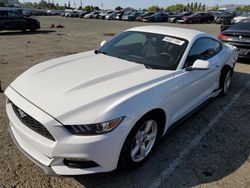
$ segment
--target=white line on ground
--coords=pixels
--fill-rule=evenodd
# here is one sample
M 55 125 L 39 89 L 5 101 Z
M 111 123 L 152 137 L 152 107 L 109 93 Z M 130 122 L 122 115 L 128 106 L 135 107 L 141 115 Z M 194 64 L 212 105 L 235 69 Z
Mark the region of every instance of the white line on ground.
M 202 131 L 192 140 L 190 144 L 187 144 L 187 147 L 183 149 L 179 155 L 160 175 L 149 187 L 152 188 L 156 188 L 160 187 L 163 181 L 168 178 L 171 174 L 180 164 L 183 160 L 184 158 L 188 156 L 193 149 L 197 146 L 202 139 L 216 124 L 219 120 L 231 106 L 240 96 L 244 90 L 249 84 L 250 86 L 250 82 L 247 82 L 241 90 L 237 93 L 235 95 L 232 99 L 228 105 L 223 108 L 222 109 Z

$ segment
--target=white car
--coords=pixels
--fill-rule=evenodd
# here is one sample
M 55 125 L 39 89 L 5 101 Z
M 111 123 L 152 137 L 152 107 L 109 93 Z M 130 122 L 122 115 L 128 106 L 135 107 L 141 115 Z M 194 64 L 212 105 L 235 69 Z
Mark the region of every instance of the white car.
M 234 24 L 234 23 L 238 23 L 238 22 L 242 21 L 242 20 L 250 17 L 250 12 L 246 12 L 244 13 L 240 16 L 236 16 L 238 17 L 233 18 L 231 22 Z
M 154 26 L 144 26 L 130 29 L 119 34 L 107 42 L 102 42 L 100 49 L 50 60 L 34 66 L 18 77 L 4 92 L 7 97 L 6 108 L 10 123 L 10 132 L 15 143 L 24 154 L 45 170 L 46 174 L 67 175 L 87 174 L 111 171 L 119 167 L 132 167 L 142 164 L 150 155 L 159 138 L 165 134 L 169 127 L 210 98 L 219 95 L 226 95 L 229 88 L 234 66 L 238 55 L 235 47 L 223 44 L 213 36 L 199 31 L 170 27 Z

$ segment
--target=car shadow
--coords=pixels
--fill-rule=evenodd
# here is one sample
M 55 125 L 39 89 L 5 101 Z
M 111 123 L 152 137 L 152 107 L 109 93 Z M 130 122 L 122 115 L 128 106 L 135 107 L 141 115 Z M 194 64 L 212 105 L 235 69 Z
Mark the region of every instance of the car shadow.
M 250 64 L 250 59 L 246 58 L 240 58 L 239 57 L 238 62 L 245 64 Z
M 20 31 L 5 31 L 7 32 L 3 31 L 0 31 L 0 36 L 4 36 L 4 35 L 8 36 L 15 35 L 27 35 L 42 34 L 47 34 L 52 33 L 57 31 L 54 30 L 38 30 L 34 32 L 28 31 L 24 32 Z
M 250 91 L 250 86 L 247 86 L 244 92 L 240 95 L 240 99 L 236 100 L 228 110 L 224 112 L 225 114 L 219 118 L 215 125 L 201 140 L 192 150 L 187 156 L 181 158 L 180 154 L 207 126 L 214 118 L 238 93 L 245 85 L 246 81 L 250 80 L 250 74 L 235 72 L 232 84 L 230 91 L 226 97 L 217 97 L 193 115 L 162 138 L 156 148 L 152 155 L 143 166 L 129 171 L 116 171 L 108 173 L 80 176 L 74 176 L 74 179 L 86 187 L 148 187 L 160 179 L 160 187 L 191 187 L 220 180 L 225 177 L 230 175 L 239 169 L 245 163 L 250 161 L 249 155 L 250 153 L 250 129 L 249 125 L 250 113 L 250 101 L 247 93 Z M 179 160 L 181 161 L 173 170 L 169 176 L 166 176 L 166 169 L 170 169 L 172 164 Z

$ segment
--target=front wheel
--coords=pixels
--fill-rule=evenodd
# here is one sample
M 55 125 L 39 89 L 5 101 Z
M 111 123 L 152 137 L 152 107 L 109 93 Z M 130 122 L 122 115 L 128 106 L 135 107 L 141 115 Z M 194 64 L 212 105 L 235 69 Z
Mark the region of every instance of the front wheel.
M 159 135 L 159 125 L 158 120 L 153 117 L 147 116 L 137 122 L 135 126 L 130 133 L 127 138 L 122 149 L 119 162 L 119 168 L 123 168 L 127 169 L 136 167 L 142 164 L 150 155 L 156 143 L 157 139 Z
M 232 72 L 233 74 L 232 69 L 228 68 L 224 68 L 226 69 L 222 70 L 220 81 L 220 87 L 222 90 L 220 94 L 218 95 L 223 96 L 227 95 L 229 89 L 231 84 L 232 74 Z

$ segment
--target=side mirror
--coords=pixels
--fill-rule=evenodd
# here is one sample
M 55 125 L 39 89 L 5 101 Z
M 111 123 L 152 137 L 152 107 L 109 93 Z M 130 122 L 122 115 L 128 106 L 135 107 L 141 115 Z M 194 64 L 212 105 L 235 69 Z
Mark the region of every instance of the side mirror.
M 209 61 L 203 60 L 197 59 L 199 60 L 196 60 L 192 66 L 186 68 L 187 71 L 198 70 L 208 70 L 209 68 L 209 63 L 210 65 Z
M 100 45 L 101 47 L 105 45 L 104 44 L 108 41 L 105 40 L 103 41 L 102 41 Z

